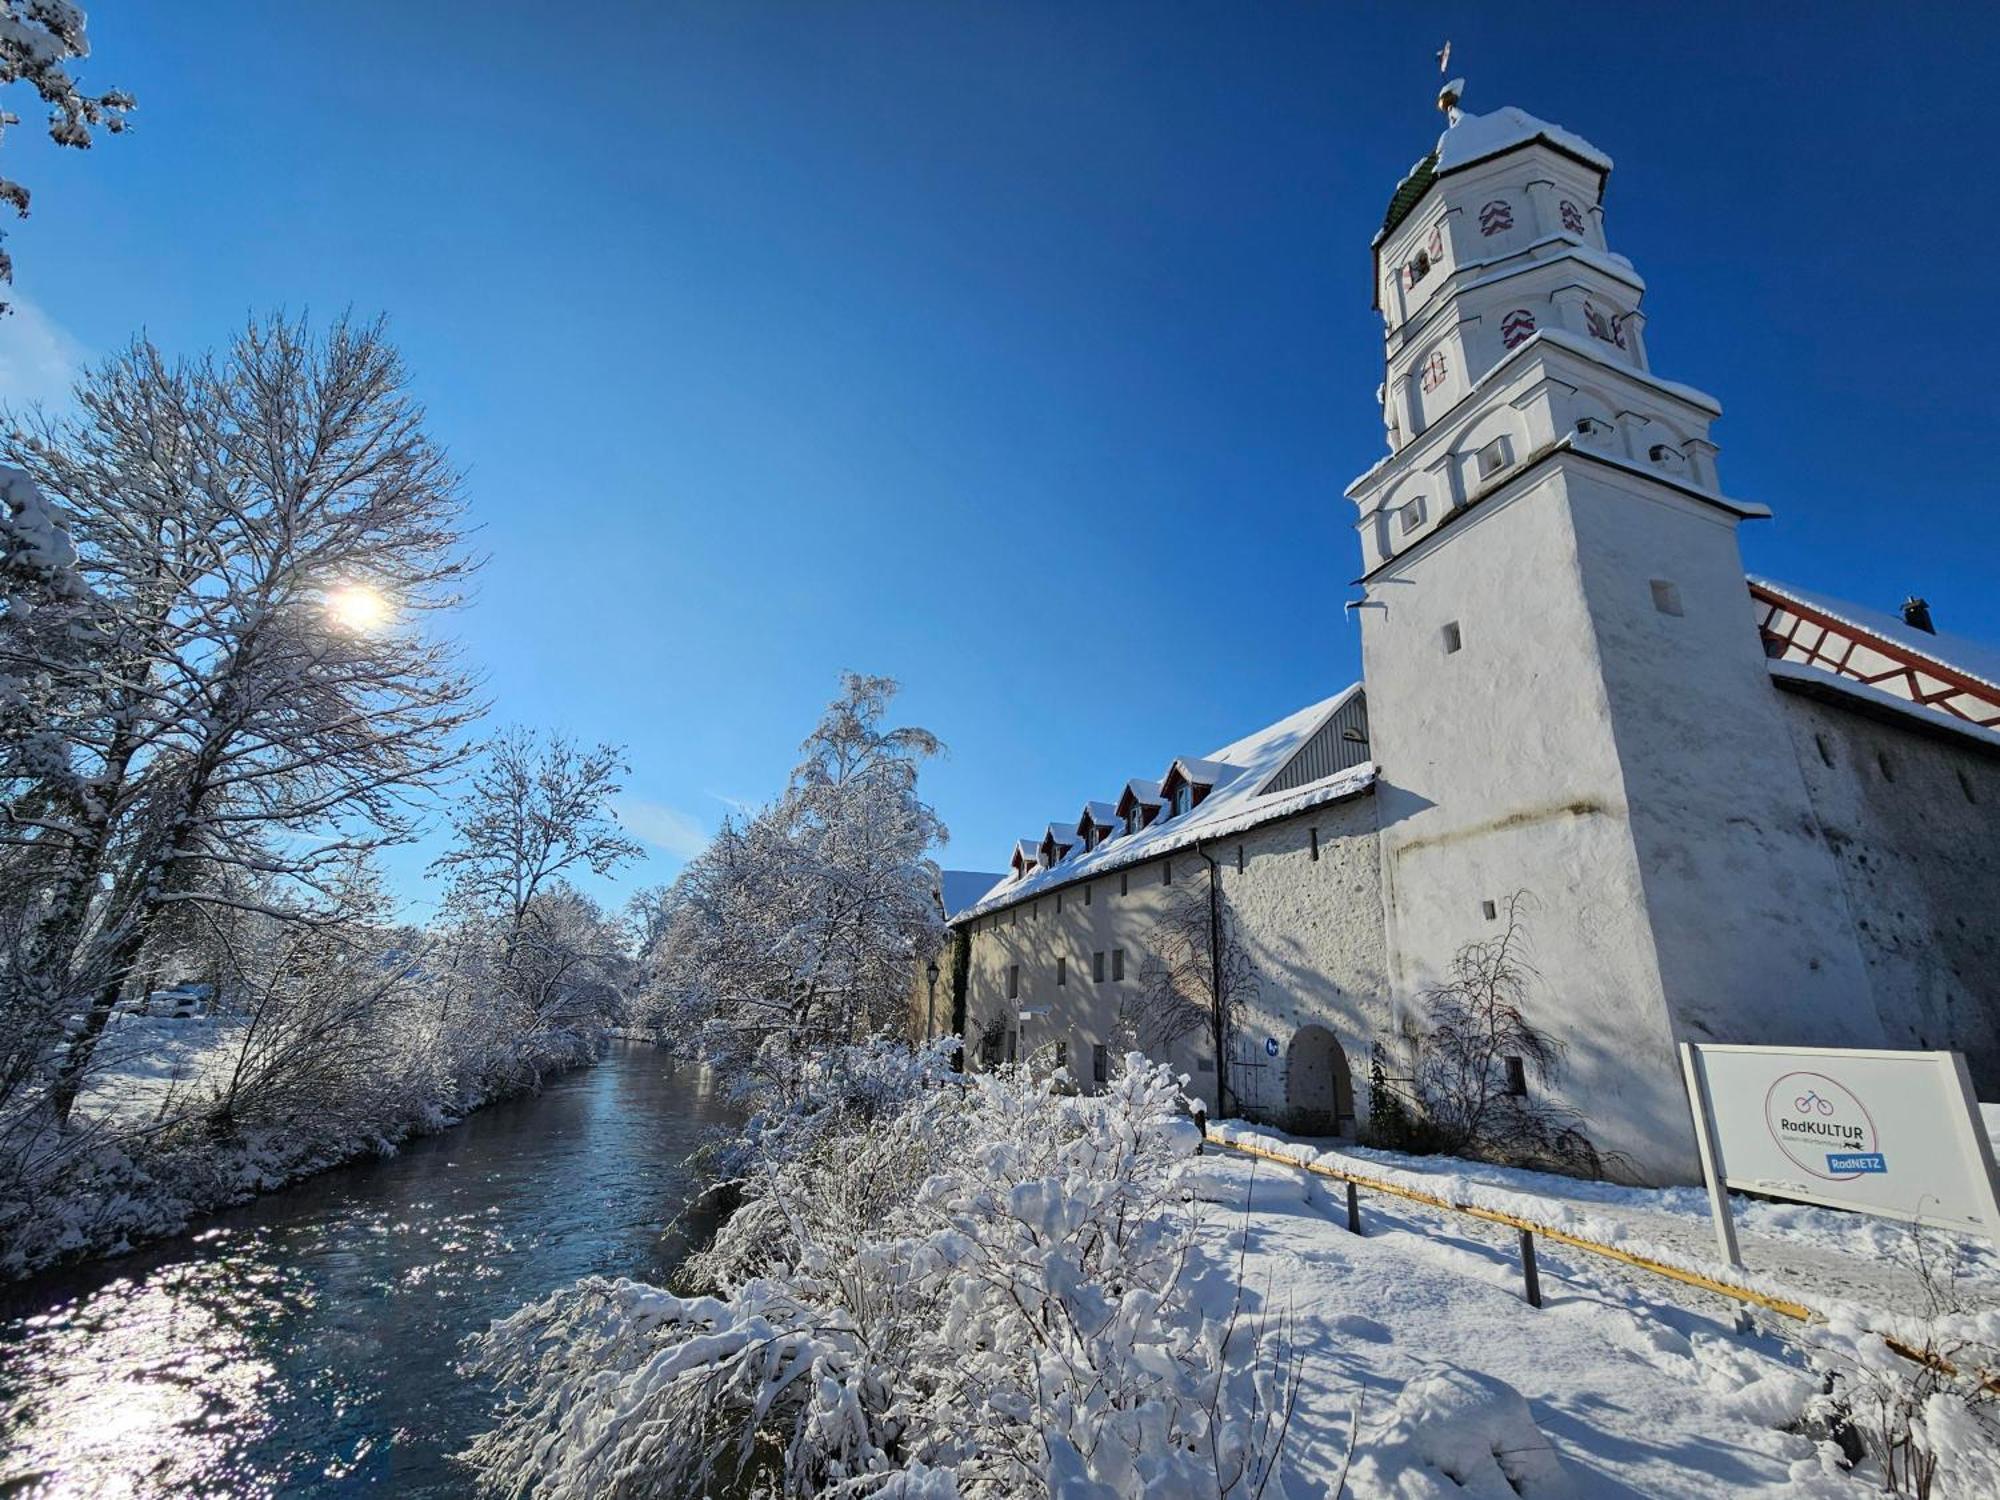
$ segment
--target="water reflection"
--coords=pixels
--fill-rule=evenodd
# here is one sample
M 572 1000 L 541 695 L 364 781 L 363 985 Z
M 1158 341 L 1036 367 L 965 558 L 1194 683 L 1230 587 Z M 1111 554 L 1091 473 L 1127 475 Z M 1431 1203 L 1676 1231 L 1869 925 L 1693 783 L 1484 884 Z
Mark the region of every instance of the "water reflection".
M 448 1459 L 486 1421 L 490 1395 L 454 1373 L 463 1337 L 545 1291 L 590 1272 L 663 1278 L 686 1249 L 682 1231 L 667 1232 L 693 1186 L 683 1160 L 724 1112 L 693 1071 L 674 1072 L 653 1049 L 624 1043 L 602 1067 L 553 1082 L 541 1097 L 498 1106 L 392 1160 L 334 1172 L 214 1220 L 202 1233 L 97 1267 L 0 1290 L 0 1497 L 345 1495 L 366 1490 L 424 1497 L 470 1494 L 469 1477 Z

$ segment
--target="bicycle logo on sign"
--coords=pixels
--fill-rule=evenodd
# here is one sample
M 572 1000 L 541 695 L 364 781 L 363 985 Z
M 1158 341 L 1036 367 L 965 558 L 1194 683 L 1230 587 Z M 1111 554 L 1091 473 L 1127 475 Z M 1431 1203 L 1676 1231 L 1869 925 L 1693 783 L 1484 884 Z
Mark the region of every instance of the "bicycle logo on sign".
M 1795 1099 L 1794 1103 L 1795 1109 L 1799 1114 L 1808 1114 L 1816 1110 L 1821 1116 L 1831 1116 L 1836 1108 L 1832 1102 L 1820 1096 L 1814 1091 L 1809 1090 L 1806 1094 Z

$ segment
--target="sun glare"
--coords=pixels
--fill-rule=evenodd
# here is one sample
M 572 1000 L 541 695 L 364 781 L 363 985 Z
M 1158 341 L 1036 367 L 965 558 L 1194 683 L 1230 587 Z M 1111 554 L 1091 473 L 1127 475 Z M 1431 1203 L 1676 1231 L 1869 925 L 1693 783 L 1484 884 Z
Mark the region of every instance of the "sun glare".
M 391 612 L 388 601 L 376 590 L 360 585 L 349 585 L 336 590 L 328 596 L 327 607 L 332 618 L 339 624 L 354 631 L 367 632 L 381 628 L 388 620 Z

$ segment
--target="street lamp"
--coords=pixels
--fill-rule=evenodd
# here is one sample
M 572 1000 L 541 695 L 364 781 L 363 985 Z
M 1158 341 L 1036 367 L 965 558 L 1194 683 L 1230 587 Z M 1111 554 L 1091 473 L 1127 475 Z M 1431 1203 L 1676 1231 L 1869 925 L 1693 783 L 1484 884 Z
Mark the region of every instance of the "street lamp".
M 935 1038 L 935 987 L 940 974 L 940 966 L 934 957 L 927 963 L 926 972 L 929 988 L 929 995 L 927 1007 L 927 1040 Z

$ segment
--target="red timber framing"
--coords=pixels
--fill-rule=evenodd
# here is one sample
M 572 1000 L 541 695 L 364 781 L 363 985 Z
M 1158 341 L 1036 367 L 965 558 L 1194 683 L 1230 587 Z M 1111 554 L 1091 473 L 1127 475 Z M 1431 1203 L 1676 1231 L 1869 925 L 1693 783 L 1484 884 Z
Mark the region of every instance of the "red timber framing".
M 1983 727 L 2000 728 L 2000 691 L 1945 664 L 1783 593 L 1754 582 L 1749 584 L 1767 654 L 1774 658 L 1808 664 Z

